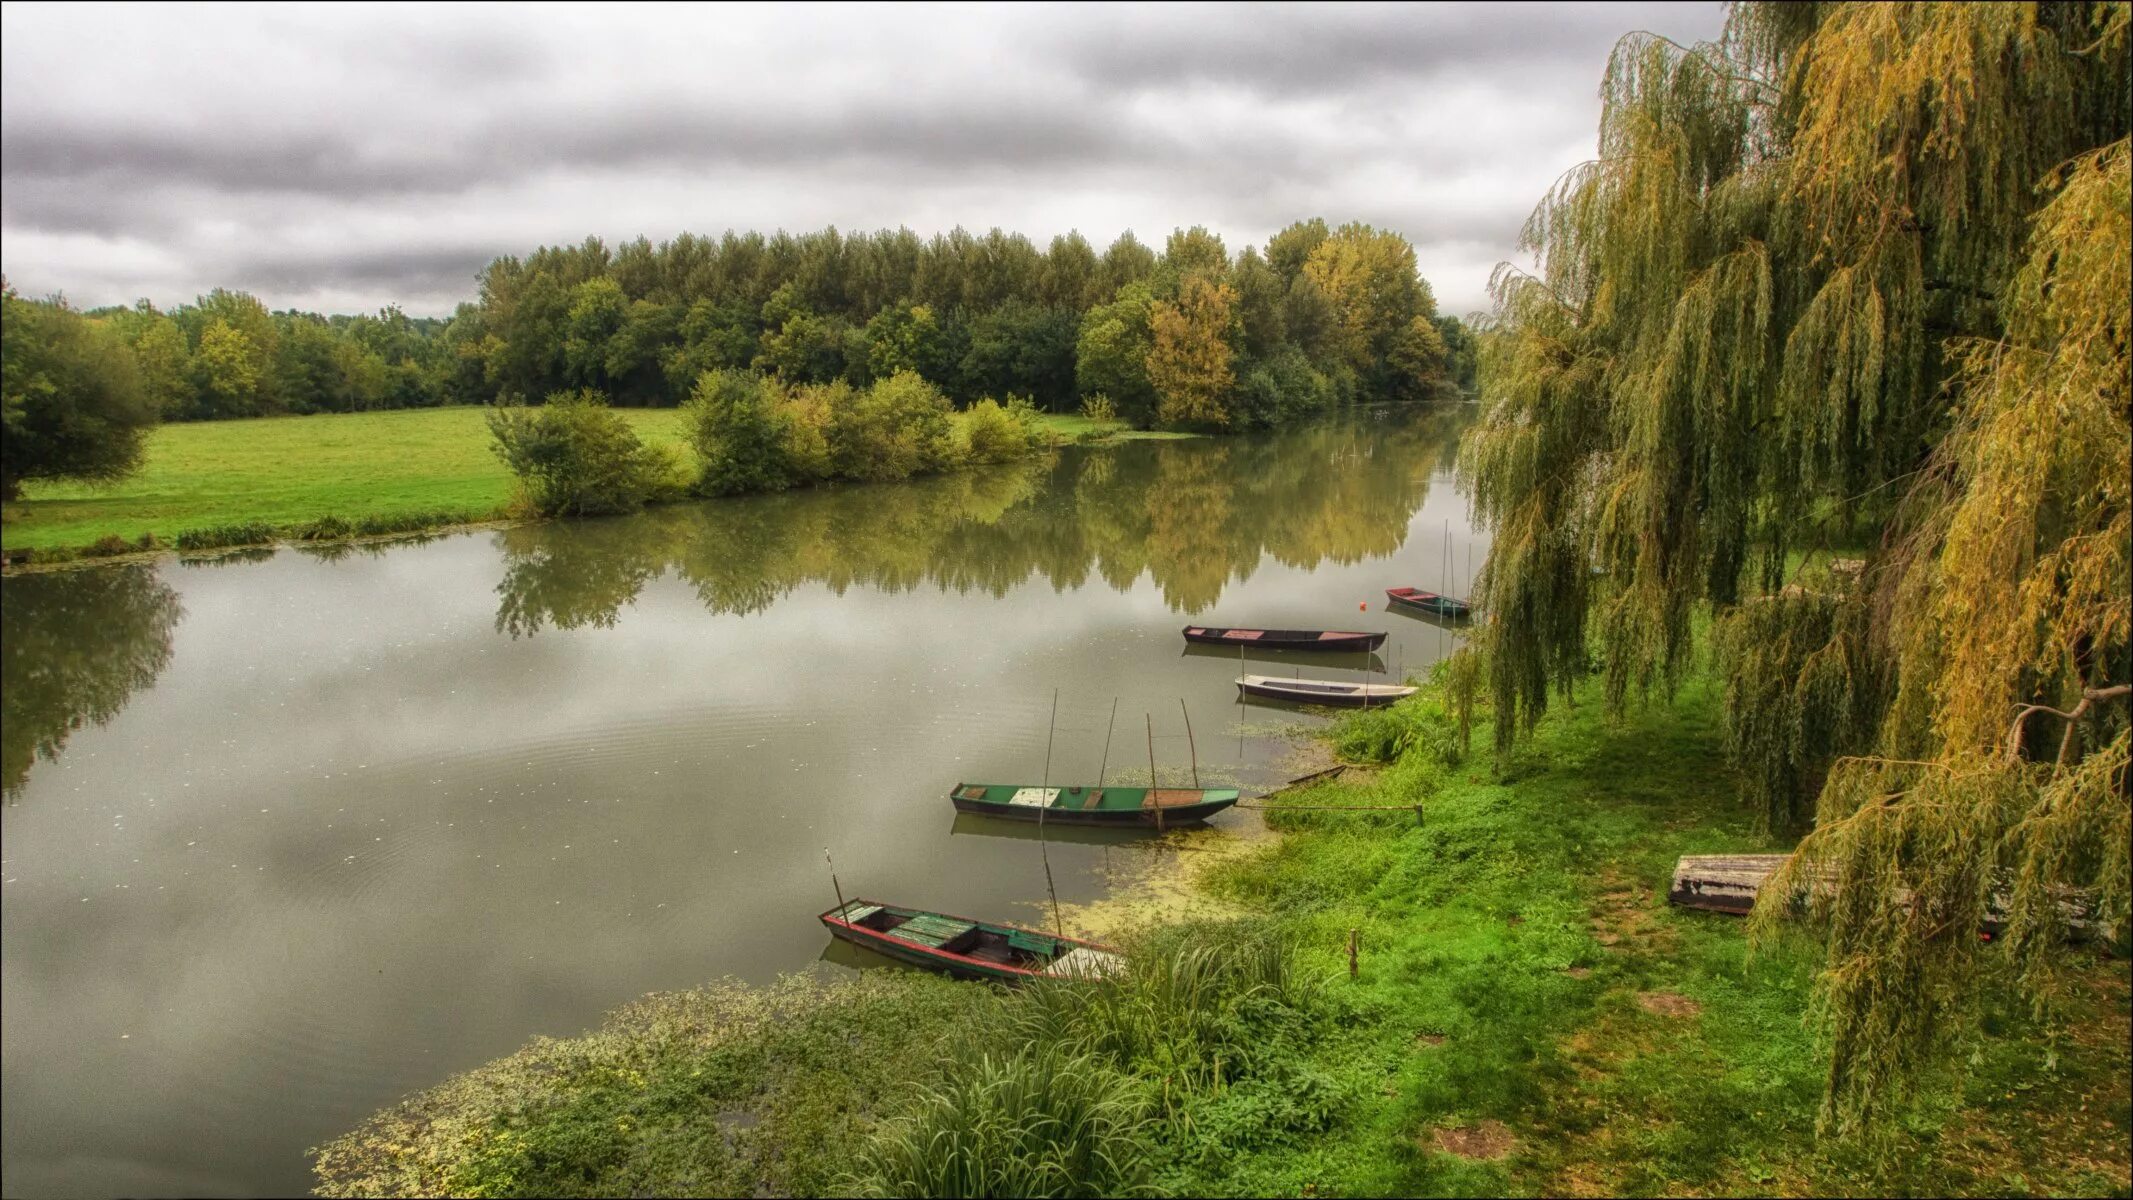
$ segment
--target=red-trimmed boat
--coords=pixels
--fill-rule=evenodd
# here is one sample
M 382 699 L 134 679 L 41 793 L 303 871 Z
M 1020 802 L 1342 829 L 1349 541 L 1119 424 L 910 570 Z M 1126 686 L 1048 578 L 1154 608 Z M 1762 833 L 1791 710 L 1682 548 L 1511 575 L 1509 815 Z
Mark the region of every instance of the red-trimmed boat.
M 1452 620 L 1466 620 L 1470 615 L 1470 606 L 1466 601 L 1456 598 L 1411 587 L 1387 588 L 1386 595 L 1395 603 L 1409 606 L 1434 615 Z
M 909 965 L 945 972 L 955 977 L 1013 983 L 1033 978 L 1102 978 L 1122 969 L 1125 960 L 1117 951 L 1094 942 L 1057 936 L 1013 925 L 985 922 L 856 898 L 818 918 L 834 936 Z
M 1387 638 L 1386 632 L 1374 632 L 1235 628 L 1188 626 L 1182 632 L 1189 642 L 1230 646 L 1242 645 L 1267 649 L 1326 651 L 1375 651 Z
M 959 783 L 949 795 L 957 811 L 1035 822 L 1041 816 L 1045 822 L 1059 824 L 1165 828 L 1206 819 L 1238 802 L 1242 794 L 1236 789 L 1052 786 Z

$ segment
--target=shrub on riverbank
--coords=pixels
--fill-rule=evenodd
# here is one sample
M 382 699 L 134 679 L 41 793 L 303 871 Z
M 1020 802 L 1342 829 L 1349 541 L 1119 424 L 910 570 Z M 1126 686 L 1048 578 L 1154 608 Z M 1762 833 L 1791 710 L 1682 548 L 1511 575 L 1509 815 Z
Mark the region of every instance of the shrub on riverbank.
M 677 466 L 670 457 L 640 440 L 628 422 L 608 408 L 604 396 L 590 390 L 552 395 L 538 408 L 515 406 L 493 408 L 487 415 L 497 454 L 518 478 L 533 509 L 543 515 L 566 516 L 608 515 L 635 511 L 670 488 Z
M 969 465 L 995 464 L 1025 458 L 1050 443 L 1040 418 L 1026 401 L 1010 400 L 1006 407 L 987 397 L 962 415 L 963 439 L 957 440 L 955 414 L 945 395 L 915 373 L 900 371 L 863 389 L 841 380 L 790 388 L 774 377 L 738 370 L 705 372 L 686 411 L 690 440 L 701 466 L 696 492 L 711 496 L 770 491 L 837 480 L 892 481 Z
M 1024 457 L 1044 447 L 1049 440 L 1034 408 L 1026 399 L 1012 396 L 1004 407 L 990 398 L 983 399 L 966 411 L 964 426 L 967 457 L 972 464 L 990 464 L 1010 461 Z

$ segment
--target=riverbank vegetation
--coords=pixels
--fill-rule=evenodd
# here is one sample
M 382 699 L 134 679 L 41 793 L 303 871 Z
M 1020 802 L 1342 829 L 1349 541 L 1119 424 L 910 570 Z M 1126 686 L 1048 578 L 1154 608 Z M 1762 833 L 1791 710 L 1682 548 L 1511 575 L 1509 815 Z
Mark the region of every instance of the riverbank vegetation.
M 172 423 L 145 430 L 141 469 L 114 485 L 67 482 L 31 484 L 27 499 L 10 505 L 0 541 L 12 557 L 61 559 L 162 548 L 237 544 L 216 531 L 265 529 L 259 540 L 308 541 L 330 537 L 371 536 L 491 520 L 506 516 L 518 483 L 496 454 L 482 408 L 451 408 L 419 411 L 319 415 L 298 419 Z M 686 462 L 692 451 L 684 410 L 613 409 L 644 443 Z M 1078 416 L 1038 414 L 1045 434 L 1066 441 L 1148 436 Z M 952 417 L 959 435 L 973 415 L 959 412 Z
M 543 1041 L 392 1108 L 318 1154 L 323 1194 L 1455 1195 L 1720 1193 L 2121 1194 L 2128 1185 L 2128 993 L 2121 965 L 2072 949 L 2063 978 L 2086 1018 L 2048 1040 L 2011 987 L 1991 989 L 1965 1067 L 1928 1076 L 1908 1117 L 1874 1140 L 1815 1137 L 1822 1070 L 1805 1012 L 1820 956 L 1808 939 L 1777 940 L 1751 956 L 1741 920 L 1668 907 L 1665 886 L 1676 855 L 1766 847 L 1724 761 L 1720 685 L 1694 673 L 1672 697 L 1610 722 L 1592 682 L 1546 716 L 1500 766 L 1466 757 L 1440 691 L 1347 724 L 1339 742 L 1386 761 L 1275 800 L 1280 841 L 1202 865 L 1195 886 L 1250 916 L 1153 927 L 1128 935 L 1136 966 L 1124 982 L 998 989 L 893 969 L 644 998 L 586 1037 Z M 1303 806 L 1419 803 L 1426 814 L 1323 812 Z M 1362 948 L 1351 980 L 1344 951 L 1351 928 Z
M 1564 176 L 1525 229 L 1538 273 L 1500 269 L 1481 382 L 1490 403 L 1462 453 L 1480 513 L 1498 532 L 1478 593 L 1488 617 L 1469 673 L 1494 701 L 1502 754 L 1597 665 L 1610 711 L 1677 691 L 1712 627 L 1727 688 L 1731 742 L 1762 826 L 1806 839 L 1766 896 L 1757 926 L 1776 939 L 1789 886 L 1825 873 L 1840 882 L 1812 902 L 1829 953 L 1816 984 L 1826 1128 L 1852 1132 L 1904 1113 L 1911 1090 L 1991 1018 L 1998 977 L 2012 971 L 2041 1008 L 2060 995 L 2069 890 L 2085 888 L 2101 926 L 2122 932 L 2133 903 L 2128 779 L 2133 675 L 2133 394 L 2129 394 L 2129 5 L 1742 4 L 1717 42 L 1687 48 L 1641 33 L 1619 43 L 1606 74 L 1599 158 Z M 1815 583 L 1786 577 L 1797 550 L 1864 546 L 1858 568 Z M 2008 951 L 1982 949 L 1973 931 L 1997 896 L 2009 904 Z

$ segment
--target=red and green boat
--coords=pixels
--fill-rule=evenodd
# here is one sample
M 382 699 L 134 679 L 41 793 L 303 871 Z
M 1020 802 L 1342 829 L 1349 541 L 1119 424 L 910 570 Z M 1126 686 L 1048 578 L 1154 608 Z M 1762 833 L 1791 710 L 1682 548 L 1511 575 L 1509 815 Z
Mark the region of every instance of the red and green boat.
M 1094 942 L 1057 936 L 1018 926 L 988 922 L 856 898 L 819 917 L 834 936 L 909 965 L 945 972 L 955 977 L 1013 983 L 1033 978 L 1102 978 L 1121 969 L 1125 960 L 1116 950 Z
M 1081 825 L 1140 826 L 1163 828 L 1204 820 L 1238 802 L 1241 793 L 1235 789 L 1050 786 L 959 783 L 949 795 L 957 811 L 1022 820 Z

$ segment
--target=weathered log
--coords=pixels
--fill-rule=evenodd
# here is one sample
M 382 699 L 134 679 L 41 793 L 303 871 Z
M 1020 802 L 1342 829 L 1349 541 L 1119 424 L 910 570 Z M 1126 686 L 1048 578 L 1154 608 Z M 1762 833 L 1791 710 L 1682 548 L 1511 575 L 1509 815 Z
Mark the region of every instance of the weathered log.
M 1679 906 L 1744 916 L 1753 909 L 1764 882 L 1791 856 L 1780 854 L 1747 855 L 1692 855 L 1679 858 L 1669 889 L 1669 902 Z M 2092 898 L 2085 892 L 2064 888 L 2057 899 L 2071 936 L 2086 937 L 2095 935 Z M 1992 895 L 1981 930 L 1996 937 L 2005 927 L 2009 898 L 2004 891 Z M 1820 876 L 1822 888 L 1834 887 L 1834 876 L 1826 867 Z

